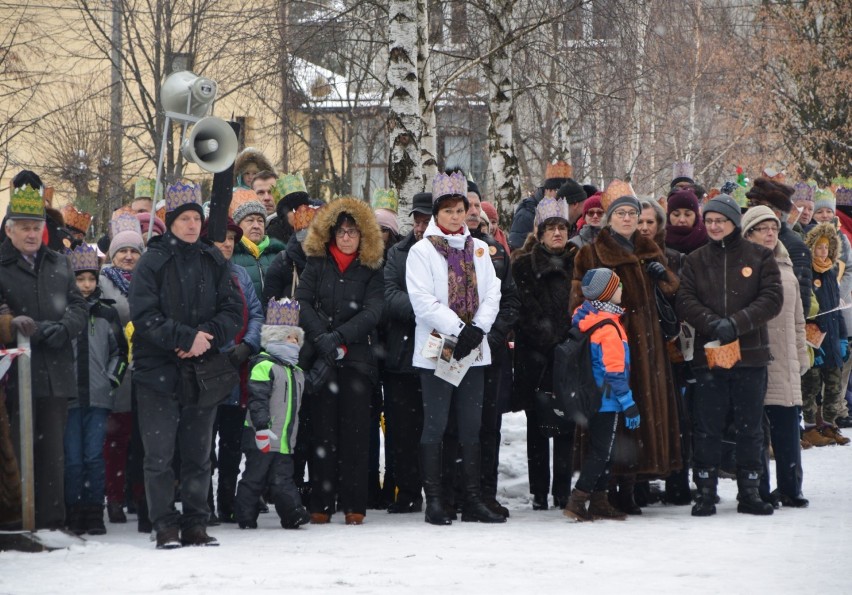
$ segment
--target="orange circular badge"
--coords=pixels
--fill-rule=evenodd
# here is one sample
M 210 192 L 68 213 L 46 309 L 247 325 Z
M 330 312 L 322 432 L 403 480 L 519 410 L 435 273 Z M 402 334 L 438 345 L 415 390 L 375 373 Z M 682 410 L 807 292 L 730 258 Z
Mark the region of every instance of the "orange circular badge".
M 475 253 L 477 257 L 482 257 L 484 254 L 484 249 L 482 248 L 478 248 Z
M 494 246 L 489 246 L 489 253 L 492 257 L 493 256 L 497 253 L 497 248 Z
M 747 278 L 751 276 L 753 273 L 753 269 L 747 266 L 742 269 L 742 273 L 743 277 Z
M 822 283 L 820 279 L 816 279 L 813 283 L 815 287 L 819 288 L 820 286 L 821 288 Z

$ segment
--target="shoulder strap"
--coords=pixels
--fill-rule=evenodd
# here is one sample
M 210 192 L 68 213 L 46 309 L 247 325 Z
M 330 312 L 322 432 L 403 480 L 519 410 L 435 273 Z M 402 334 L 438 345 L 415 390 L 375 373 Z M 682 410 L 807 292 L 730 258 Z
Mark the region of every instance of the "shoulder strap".
M 623 340 L 625 339 L 618 325 L 610 319 L 604 319 L 595 324 L 585 332 L 590 336 L 596 330 L 606 325 L 610 325 L 614 327 L 618 333 L 620 338 Z

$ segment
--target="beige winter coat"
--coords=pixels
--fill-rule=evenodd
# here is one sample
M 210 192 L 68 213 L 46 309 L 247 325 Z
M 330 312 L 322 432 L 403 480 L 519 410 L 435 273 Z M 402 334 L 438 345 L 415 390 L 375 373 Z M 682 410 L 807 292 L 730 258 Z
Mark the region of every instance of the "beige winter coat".
M 768 367 L 768 382 L 764 404 L 789 407 L 802 405 L 800 369 L 802 365 L 807 365 L 809 360 L 805 342 L 805 322 L 798 281 L 795 275 L 790 257 L 783 245 L 779 242 L 776 247 L 775 254 L 781 276 L 784 299 L 781 313 L 767 323 L 770 348 L 773 358 Z

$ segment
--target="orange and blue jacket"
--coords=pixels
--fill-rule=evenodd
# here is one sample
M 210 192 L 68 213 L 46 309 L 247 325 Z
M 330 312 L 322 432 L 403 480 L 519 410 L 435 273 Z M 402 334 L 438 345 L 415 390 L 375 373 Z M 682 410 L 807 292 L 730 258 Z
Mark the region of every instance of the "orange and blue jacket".
M 602 320 L 609 319 L 615 326 L 608 324 L 602 326 L 593 332 L 590 338 L 591 356 L 594 377 L 602 392 L 600 412 L 620 412 L 633 404 L 632 392 L 629 385 L 630 365 L 630 352 L 625 331 L 618 314 L 599 310 L 590 301 L 584 301 L 574 312 L 572 323 L 584 332 Z

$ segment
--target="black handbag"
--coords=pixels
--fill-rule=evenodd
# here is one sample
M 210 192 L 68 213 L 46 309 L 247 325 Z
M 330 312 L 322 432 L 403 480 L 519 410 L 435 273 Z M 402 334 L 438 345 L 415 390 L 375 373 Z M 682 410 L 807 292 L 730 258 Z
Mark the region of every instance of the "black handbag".
M 181 388 L 180 401 L 182 405 L 189 405 L 201 407 L 212 407 L 217 406 L 227 398 L 235 387 L 239 384 L 239 372 L 231 363 L 226 353 L 205 354 L 197 358 L 182 361 L 180 365 L 181 381 Z
M 654 289 L 659 322 L 665 340 L 668 341 L 676 337 L 680 334 L 680 324 L 674 309 L 659 287 L 655 284 Z
M 573 420 L 568 417 L 562 404 L 553 391 L 546 391 L 541 388 L 542 380 L 550 365 L 544 367 L 537 386 L 533 393 L 533 405 L 536 415 L 538 429 L 544 437 L 549 438 L 571 432 L 575 425 Z

